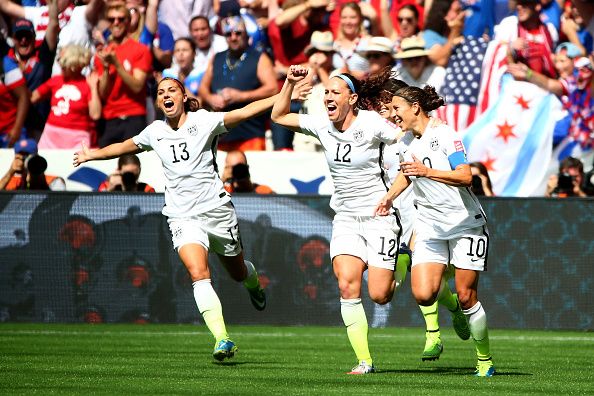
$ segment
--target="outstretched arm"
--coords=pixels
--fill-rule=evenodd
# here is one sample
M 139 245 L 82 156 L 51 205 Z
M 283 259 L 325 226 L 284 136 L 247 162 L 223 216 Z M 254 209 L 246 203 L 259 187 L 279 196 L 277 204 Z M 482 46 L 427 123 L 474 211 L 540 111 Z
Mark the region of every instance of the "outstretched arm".
M 297 82 L 302 80 L 307 76 L 308 71 L 305 67 L 297 65 L 293 65 L 289 67 L 286 80 L 278 96 L 278 100 L 274 104 L 272 111 L 271 118 L 273 122 L 284 127 L 296 132 L 300 132 L 299 115 L 295 113 L 290 113 L 291 98 L 292 92 Z
M 100 149 L 94 150 L 90 150 L 83 142 L 82 150 L 74 154 L 73 165 L 76 167 L 85 162 L 93 160 L 104 160 L 118 157 L 124 154 L 141 152 L 142 150 L 138 148 L 131 138 L 121 143 L 115 143 Z
M 275 94 L 277 95 L 255 101 L 239 109 L 236 109 L 225 113 L 224 118 L 224 124 L 227 129 L 233 128 L 244 121 L 257 116 L 271 109 L 280 94 Z

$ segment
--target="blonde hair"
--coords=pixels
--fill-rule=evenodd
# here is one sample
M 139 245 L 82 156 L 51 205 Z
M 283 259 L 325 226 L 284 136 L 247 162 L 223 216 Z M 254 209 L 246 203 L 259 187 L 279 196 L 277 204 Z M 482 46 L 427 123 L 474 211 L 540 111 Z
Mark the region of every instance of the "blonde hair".
M 72 71 L 81 70 L 85 67 L 89 65 L 91 57 L 91 53 L 89 49 L 79 45 L 67 45 L 61 50 L 58 62 L 62 69 L 68 69 Z

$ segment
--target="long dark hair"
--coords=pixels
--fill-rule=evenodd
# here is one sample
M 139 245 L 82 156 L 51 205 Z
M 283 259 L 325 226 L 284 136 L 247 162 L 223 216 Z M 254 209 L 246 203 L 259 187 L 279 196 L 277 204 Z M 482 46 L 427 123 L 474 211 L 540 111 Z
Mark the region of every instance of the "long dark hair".
M 198 110 L 201 108 L 199 102 L 196 98 L 188 96 L 184 104 L 184 110 L 187 114 L 187 112 L 193 112 Z M 171 77 L 163 77 L 157 85 L 157 91 L 160 84 L 165 81 L 168 80 L 174 81 L 180 88 L 183 94 L 186 95 L 186 91 L 185 87 L 182 82 L 175 78 Z M 158 109 L 158 105 L 156 102 L 155 105 Z
M 395 96 L 399 96 L 407 101 L 411 104 L 417 102 L 421 108 L 426 114 L 444 105 L 445 103 L 444 99 L 438 95 L 434 87 L 427 84 L 423 89 L 413 86 L 409 86 L 399 89 L 395 94 Z
M 361 85 L 359 99 L 357 103 L 357 108 L 365 110 L 378 111 L 381 109 L 382 103 L 387 103 L 391 102 L 392 98 L 398 90 L 408 86 L 405 82 L 397 78 L 397 73 L 395 73 L 389 65 L 375 75 L 371 76 Z

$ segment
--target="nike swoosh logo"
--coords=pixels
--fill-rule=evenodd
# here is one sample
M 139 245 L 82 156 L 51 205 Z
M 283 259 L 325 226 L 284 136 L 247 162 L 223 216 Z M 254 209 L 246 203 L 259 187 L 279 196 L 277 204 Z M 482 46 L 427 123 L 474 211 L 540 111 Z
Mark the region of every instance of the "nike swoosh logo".
M 395 261 L 395 258 L 383 258 L 383 261 Z
M 164 139 L 165 138 L 157 138 L 157 141 L 160 141 Z
M 476 262 L 480 260 L 481 259 L 471 259 L 471 262 Z

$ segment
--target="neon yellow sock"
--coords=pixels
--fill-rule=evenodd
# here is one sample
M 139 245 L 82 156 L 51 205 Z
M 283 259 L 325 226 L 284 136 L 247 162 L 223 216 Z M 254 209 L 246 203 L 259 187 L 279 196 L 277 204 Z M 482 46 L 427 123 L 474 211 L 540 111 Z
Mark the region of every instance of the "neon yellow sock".
M 458 307 L 458 301 L 453 295 L 449 286 L 449 284 L 446 279 L 442 279 L 441 287 L 440 292 L 438 296 L 438 302 L 449 310 L 454 312 Z
M 411 261 L 409 254 L 404 253 L 400 253 L 398 256 L 394 272 L 394 276 L 396 283 L 395 287 L 398 288 L 403 284 L 406 278 L 409 266 Z
M 244 286 L 249 289 L 254 289 L 258 287 L 259 285 L 259 280 L 257 272 L 254 267 L 253 263 L 247 260 L 244 260 L 247 272 L 247 276 L 245 280 L 243 282 Z
M 426 325 L 426 330 L 432 332 L 439 332 L 438 311 L 438 305 L 437 301 L 430 306 L 426 306 L 418 305 L 423 315 Z
M 203 279 L 193 283 L 193 293 L 198 309 L 204 320 L 208 328 L 213 335 L 216 341 L 229 338 L 224 321 L 221 304 L 217 294 L 212 287 L 210 279 Z
M 491 358 L 490 347 L 487 323 L 486 314 L 480 302 L 477 302 L 474 306 L 467 310 L 463 310 L 463 313 L 467 316 L 472 337 L 473 338 L 478 358 L 484 360 Z
M 368 324 L 364 309 L 360 298 L 354 299 L 341 299 L 341 313 L 344 323 L 347 328 L 347 333 L 349 340 L 359 362 L 364 361 L 371 365 L 372 361 L 368 345 Z

